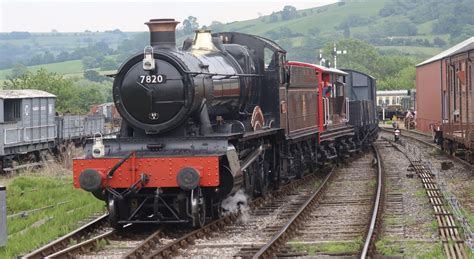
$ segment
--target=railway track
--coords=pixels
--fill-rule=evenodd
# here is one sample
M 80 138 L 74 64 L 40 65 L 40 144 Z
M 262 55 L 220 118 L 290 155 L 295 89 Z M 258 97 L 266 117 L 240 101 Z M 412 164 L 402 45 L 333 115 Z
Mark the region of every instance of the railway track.
M 417 155 L 415 148 L 405 143 L 397 143 L 389 142 L 402 153 L 405 155 L 409 162 L 411 170 L 417 175 L 421 182 L 426 194 L 435 216 L 439 235 L 446 258 L 468 258 L 465 241 L 462 234 L 461 228 L 456 220 L 456 215 L 453 214 L 452 207 L 446 197 L 447 193 L 441 189 L 435 174 L 432 170 L 432 166 L 426 161 L 423 160 L 423 156 L 419 154 Z M 463 231 L 471 232 L 470 228 Z
M 107 232 L 110 236 L 110 229 L 106 230 L 107 220 L 108 215 L 105 214 L 64 236 L 35 250 L 28 254 L 23 256 L 22 258 L 36 258 L 55 257 L 51 255 L 70 249 L 73 245 L 72 244 L 79 244 L 84 240 L 89 240 L 97 235 L 101 235 L 107 237 Z M 92 243 L 91 245 L 96 245 Z
M 244 209 L 239 211 L 229 213 L 224 217 L 209 223 L 202 228 L 183 235 L 164 245 L 161 245 L 161 240 L 165 235 L 160 232 L 154 234 L 148 238 L 139 246 L 128 253 L 125 257 L 128 258 L 140 258 L 144 257 L 153 258 L 164 258 L 182 254 L 186 248 L 196 244 L 197 242 L 205 237 L 209 237 L 218 232 L 222 232 L 224 228 L 229 227 L 238 226 L 237 221 L 242 222 L 243 218 L 250 216 L 246 213 L 268 213 L 264 211 L 271 210 L 278 203 L 282 200 L 284 200 L 294 192 L 309 182 L 314 182 L 317 178 L 317 174 L 310 174 L 301 179 L 297 180 L 285 185 L 265 198 L 258 198 L 250 202 L 248 209 Z M 221 252 L 218 256 L 225 256 Z M 215 254 L 211 256 L 217 256 Z
M 295 255 L 295 247 L 305 247 L 304 252 L 299 256 L 322 256 L 326 255 L 347 256 L 353 256 L 360 255 L 363 259 L 373 254 L 377 230 L 383 191 L 383 173 L 380 166 L 380 158 L 375 148 L 375 156 L 368 154 L 363 155 L 360 159 L 353 161 L 350 165 L 340 169 L 332 176 L 331 183 L 326 187 L 321 186 L 319 190 L 304 204 L 309 206 L 302 206 L 298 213 L 294 216 L 274 235 L 270 241 L 257 252 L 253 258 L 266 258 L 283 255 L 279 251 L 283 250 L 286 255 Z M 339 247 L 339 251 L 331 251 L 331 245 Z M 288 242 L 295 234 L 299 236 Z M 377 165 L 374 169 L 374 161 L 377 161 Z
M 308 252 L 295 250 L 293 244 L 299 240 L 287 242 L 297 231 L 307 236 L 322 234 L 336 240 L 342 236 L 350 240 L 357 240 L 358 250 L 346 253 L 352 255 L 361 254 L 365 256 L 371 251 L 371 240 L 374 240 L 378 205 L 380 201 L 381 185 L 381 170 L 373 168 L 374 157 L 370 154 L 364 154 L 351 164 L 342 168 L 332 169 L 323 180 L 316 174 L 311 174 L 285 185 L 265 198 L 257 198 L 249 203 L 248 208 L 232 212 L 217 220 L 212 221 L 202 228 L 195 230 L 184 229 L 160 228 L 150 234 L 134 234 L 130 230 L 135 226 L 130 226 L 125 236 L 105 226 L 106 215 L 64 237 L 29 254 L 24 258 L 89 258 L 93 257 L 108 258 L 160 258 L 178 255 L 189 256 L 216 256 L 216 250 L 219 256 L 270 257 L 279 254 L 306 256 Z M 237 238 L 233 240 L 222 238 L 222 235 Z M 322 227 L 328 222 L 333 228 Z M 314 214 L 315 208 L 323 214 Z M 332 217 L 341 217 L 331 223 Z M 251 241 L 242 242 L 246 238 Z M 217 238 L 220 242 L 213 242 Z M 316 228 L 311 226 L 321 226 Z
M 295 249 L 301 245 L 317 247 L 322 244 L 327 244 L 328 239 L 336 240 L 345 239 L 345 243 L 357 243 L 357 248 L 353 251 L 339 253 L 339 255 L 364 255 L 371 254 L 376 231 L 379 206 L 374 205 L 375 200 L 379 204 L 382 191 L 382 186 L 376 183 L 382 183 L 382 173 L 379 167 L 373 168 L 374 156 L 370 154 L 363 154 L 361 158 L 356 159 L 346 166 L 332 170 L 316 187 L 314 182 L 309 182 L 278 200 L 265 205 L 251 212 L 248 222 L 224 227 L 218 232 L 214 232 L 208 239 L 196 241 L 191 248 L 179 250 L 180 255 L 187 257 L 211 257 L 217 255 L 224 257 L 259 258 L 266 258 L 278 256 L 321 256 L 325 254 L 334 255 L 320 250 L 314 254 L 309 253 L 303 249 Z M 291 240 L 297 233 L 301 237 Z M 369 194 L 364 193 L 370 189 Z
M 128 258 L 161 257 L 169 257 L 177 253 L 178 249 L 182 248 L 194 243 L 195 240 L 200 239 L 225 226 L 232 224 L 241 217 L 242 211 L 229 212 L 223 217 L 217 220 L 212 221 L 202 228 L 195 230 L 184 229 L 160 228 L 149 235 L 137 234 L 133 234 L 134 225 L 128 226 L 126 231 L 120 233 L 107 227 L 107 215 L 104 215 L 65 236 L 58 239 L 24 256 L 23 258 L 88 258 L 92 257 L 109 258 L 115 258 L 119 257 Z M 271 193 L 266 198 L 259 198 L 255 199 L 249 203 L 248 209 L 252 210 L 256 209 L 265 204 L 269 204 L 274 203 L 291 192 L 308 182 L 315 181 L 318 176 L 315 174 L 310 174 L 301 179 L 297 180 L 283 186 L 278 190 Z
M 442 150 L 439 146 L 434 143 L 432 137 L 428 135 L 416 131 L 410 130 L 404 130 L 401 132 L 401 136 L 406 138 L 411 139 L 430 147 L 443 151 L 444 154 L 449 158 L 454 161 L 458 163 L 460 163 L 468 167 L 472 170 L 474 170 L 474 165 L 466 161 L 459 157 L 452 155 L 450 155 Z M 385 132 L 393 134 L 393 129 L 389 128 L 380 127 L 381 130 Z

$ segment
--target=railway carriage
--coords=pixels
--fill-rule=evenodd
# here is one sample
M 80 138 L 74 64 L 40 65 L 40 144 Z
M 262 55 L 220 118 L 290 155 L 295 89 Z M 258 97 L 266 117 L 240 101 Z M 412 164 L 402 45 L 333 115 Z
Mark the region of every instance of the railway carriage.
M 54 147 L 56 139 L 55 114 L 55 96 L 47 92 L 36 90 L 0 90 L 0 128 L 0 146 L 1 167 L 5 171 L 12 170 L 15 160 L 21 160 L 25 159 L 32 160 L 38 160 L 40 157 L 40 152 Z
M 474 71 L 471 60 L 474 58 L 474 44 L 472 44 L 454 53 L 448 58 L 447 57 L 442 60 L 445 68 L 442 87 L 442 123 L 441 127 L 434 127 L 434 141 L 441 145 L 444 149 L 453 154 L 457 151 L 470 163 L 474 163 L 474 91 L 472 81 L 474 77 Z
M 114 103 L 123 120 L 120 135 L 117 139 L 97 139 L 86 146 L 86 156 L 73 161 L 74 186 L 90 192 L 106 202 L 111 225 L 117 228 L 129 223 L 177 223 L 201 227 L 208 218 L 221 216 L 221 202 L 241 188 L 251 197 L 264 196 L 268 188 L 277 188 L 281 182 L 301 177 L 305 171 L 315 169 L 330 160 L 340 159 L 353 153 L 371 138 L 358 139 L 353 126 L 349 124 L 349 100 L 346 95 L 344 82 L 345 72 L 310 64 L 286 61 L 286 51 L 273 41 L 259 36 L 233 32 L 211 34 L 209 30 L 197 30 L 193 39 L 185 40 L 181 49 L 176 48 L 175 31 L 177 23 L 174 19 L 155 19 L 146 23 L 150 30 L 150 46 L 145 46 L 143 52 L 131 56 L 119 69 L 114 79 L 113 91 Z
M 376 83 L 376 79 L 373 77 L 367 74 L 353 70 L 347 69 L 343 69 L 343 71 L 349 74 L 345 77 L 347 95 L 349 99 L 349 124 L 353 125 L 355 129 L 354 130 L 361 145 L 370 143 L 377 138 L 378 122 L 376 103 L 377 98 Z M 365 141 L 368 137 L 370 141 Z
M 71 141 L 80 144 L 84 142 L 86 138 L 94 136 L 94 134 L 104 132 L 104 116 L 100 115 L 89 116 L 81 115 L 67 115 L 57 116 L 55 108 L 56 96 L 44 91 L 27 89 L 29 90 L 0 90 L 0 172 L 6 172 L 32 166 L 39 165 L 43 155 L 59 150 Z

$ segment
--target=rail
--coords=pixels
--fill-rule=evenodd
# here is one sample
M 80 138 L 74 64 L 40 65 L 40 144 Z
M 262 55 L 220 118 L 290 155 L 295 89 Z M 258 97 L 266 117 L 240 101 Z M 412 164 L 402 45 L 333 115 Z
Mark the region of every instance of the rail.
M 226 225 L 230 224 L 238 219 L 241 213 L 240 210 L 236 212 L 233 212 L 219 219 L 213 221 L 209 223 L 202 228 L 198 229 L 186 234 L 161 248 L 146 256 L 148 258 L 167 258 L 177 253 L 179 248 L 184 248 L 190 245 L 196 240 L 204 237 L 217 230 L 222 228 Z M 273 199 L 289 193 L 299 186 L 306 183 L 310 180 L 315 178 L 317 174 L 310 174 L 301 179 L 292 182 L 285 185 L 265 198 L 258 198 L 252 201 L 248 206 L 252 209 L 259 207 Z M 143 253 L 147 253 L 142 249 L 144 248 L 148 251 L 152 250 L 154 246 L 149 242 L 140 244 L 140 248 L 135 249 L 127 254 L 126 258 L 139 258 L 143 257 Z M 147 238 L 153 242 L 160 242 L 154 237 Z M 155 235 L 161 235 L 158 231 Z
M 456 212 L 456 207 L 452 204 L 454 196 L 445 189 L 445 184 L 439 184 L 436 176 L 439 176 L 432 165 L 423 156 L 417 148 L 402 141 L 398 143 L 389 142 L 406 156 L 409 161 L 411 166 L 421 180 L 428 197 L 429 201 L 432 206 L 438 225 L 438 231 L 440 235 L 444 250 L 447 258 L 467 258 L 466 245 L 472 250 L 472 232 L 468 223 L 466 229 L 464 224 L 468 221 L 463 216 L 455 215 L 452 211 Z M 461 222 L 465 239 L 462 238 L 460 228 L 456 223 L 454 215 L 458 222 Z M 450 209 L 446 206 L 449 205 Z M 456 199 L 456 205 L 458 204 Z
M 427 137 L 429 137 L 426 135 L 415 131 L 409 130 L 406 130 L 402 131 L 401 136 L 417 141 L 426 145 L 437 149 L 443 151 L 444 154 L 451 159 L 455 161 L 463 164 L 471 169 L 474 169 L 474 165 L 458 157 L 450 155 L 442 150 L 438 145 L 429 142 L 413 136 L 412 135 L 404 134 L 404 132 L 407 132 L 411 134 L 416 135 Z M 388 128 L 380 127 L 381 130 L 389 133 L 393 133 L 393 130 Z
M 383 196 L 384 179 L 383 175 L 384 175 L 382 167 L 382 163 L 379 150 L 375 145 L 372 145 L 374 151 L 376 156 L 377 166 L 377 188 L 374 205 L 372 211 L 372 215 L 367 235 L 366 236 L 361 256 L 362 259 L 367 258 L 369 251 L 374 251 L 374 242 L 376 239 L 377 230 L 375 229 L 379 226 L 377 224 L 380 219 L 379 215 L 381 214 L 382 203 L 383 199 L 382 194 Z
M 104 226 L 108 218 L 108 214 L 105 214 L 83 226 L 64 236 L 59 238 L 54 241 L 47 244 L 41 247 L 22 257 L 23 258 L 43 258 L 51 254 L 64 249 L 66 247 L 73 241 L 79 241 L 82 237 L 103 226 Z
M 334 175 L 334 167 L 329 174 L 325 178 L 321 184 L 318 188 L 309 198 L 287 222 L 271 239 L 271 240 L 260 249 L 253 257 L 253 259 L 274 257 L 274 253 L 276 253 L 279 247 L 285 243 L 296 230 L 298 224 L 300 224 L 301 219 L 308 217 L 311 210 L 314 209 L 315 205 L 319 199 L 326 188 L 329 181 Z
M 106 240 L 115 234 L 117 232 L 114 230 L 109 230 L 109 231 L 89 239 L 75 245 L 73 245 L 62 250 L 56 252 L 45 257 L 46 258 L 66 258 L 73 257 L 75 253 L 79 251 L 83 252 L 88 250 L 90 251 L 99 247 L 101 239 L 102 240 Z

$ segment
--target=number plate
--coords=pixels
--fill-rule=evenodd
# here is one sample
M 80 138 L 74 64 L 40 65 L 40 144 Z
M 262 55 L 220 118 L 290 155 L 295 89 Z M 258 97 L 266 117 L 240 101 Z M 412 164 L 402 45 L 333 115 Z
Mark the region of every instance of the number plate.
M 142 75 L 138 76 L 138 82 L 140 82 L 142 84 L 162 84 L 166 82 L 166 76 L 164 75 L 159 74 L 157 75 Z

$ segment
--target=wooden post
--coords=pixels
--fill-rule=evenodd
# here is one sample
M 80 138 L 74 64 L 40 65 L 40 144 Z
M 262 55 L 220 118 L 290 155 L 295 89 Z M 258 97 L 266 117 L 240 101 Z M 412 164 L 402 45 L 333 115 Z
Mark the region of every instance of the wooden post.
M 6 198 L 6 187 L 4 186 L 0 186 L 0 247 L 2 247 L 6 246 L 7 242 L 7 223 L 6 216 L 7 218 Z

